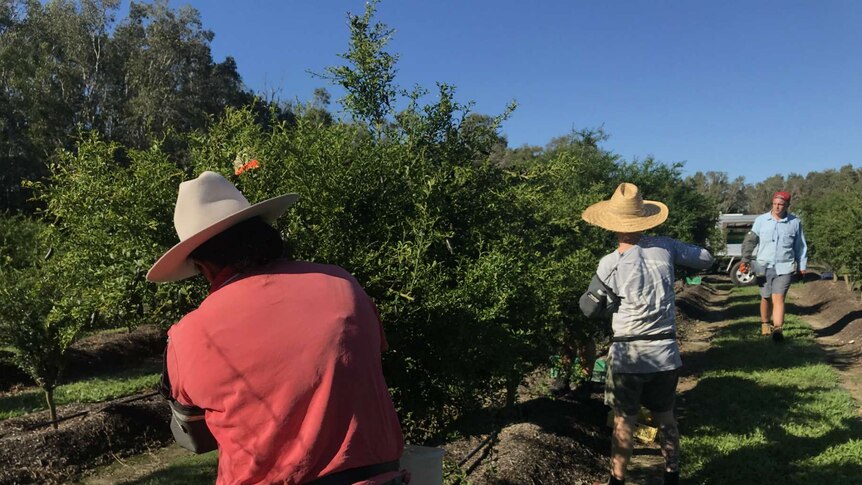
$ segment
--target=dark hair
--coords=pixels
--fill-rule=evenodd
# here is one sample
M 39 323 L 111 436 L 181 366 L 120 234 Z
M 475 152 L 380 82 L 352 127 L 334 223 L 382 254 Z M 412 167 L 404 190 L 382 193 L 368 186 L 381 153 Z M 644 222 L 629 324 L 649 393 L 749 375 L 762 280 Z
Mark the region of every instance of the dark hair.
M 267 264 L 284 256 L 285 252 L 284 243 L 278 231 L 259 217 L 255 217 L 232 226 L 208 240 L 192 252 L 189 257 L 194 260 L 209 262 L 221 267 L 230 266 L 238 271 L 243 272 Z

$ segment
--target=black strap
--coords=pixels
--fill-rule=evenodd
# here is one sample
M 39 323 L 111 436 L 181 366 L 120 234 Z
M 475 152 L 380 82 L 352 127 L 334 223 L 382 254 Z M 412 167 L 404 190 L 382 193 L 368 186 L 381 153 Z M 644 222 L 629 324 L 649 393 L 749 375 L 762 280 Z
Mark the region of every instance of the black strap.
M 670 332 L 666 332 L 655 334 L 645 335 L 623 336 L 614 336 L 612 340 L 614 342 L 648 341 L 661 340 L 667 340 L 676 339 L 676 334 L 672 331 Z
M 354 483 L 368 479 L 380 474 L 391 471 L 397 471 L 399 468 L 399 460 L 371 465 L 349 469 L 327 475 L 306 483 L 305 485 L 350 485 Z
M 162 362 L 163 366 L 161 378 L 159 384 L 158 389 L 160 393 L 165 399 L 169 400 L 173 399 L 172 393 L 172 389 L 168 372 L 168 362 L 167 364 L 168 348 L 169 342 L 167 342 L 163 354 L 163 360 Z

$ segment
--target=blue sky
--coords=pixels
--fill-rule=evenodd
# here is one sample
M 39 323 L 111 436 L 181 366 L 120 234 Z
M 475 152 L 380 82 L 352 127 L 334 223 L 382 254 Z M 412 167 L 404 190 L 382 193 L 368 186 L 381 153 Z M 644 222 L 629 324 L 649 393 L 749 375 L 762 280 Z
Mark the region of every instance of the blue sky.
M 686 162 L 685 174 L 716 169 L 754 183 L 774 174 L 805 173 L 862 164 L 862 2 L 853 0 L 793 1 L 640 1 L 384 0 L 378 7 L 378 20 L 397 30 L 388 50 L 400 55 L 397 83 L 406 89 L 417 84 L 432 89 L 437 81 L 457 85 L 457 99 L 475 102 L 475 112 L 500 114 L 510 100 L 517 100 L 518 108 L 501 129 L 511 146 L 546 144 L 550 139 L 576 129 L 602 127 L 612 137 L 603 145 L 628 161 L 653 156 L 661 162 Z M 337 100 L 341 92 L 308 74 L 338 63 L 347 46 L 346 12 L 362 13 L 364 1 L 234 0 L 171 0 L 172 7 L 188 4 L 199 10 L 205 27 L 216 33 L 212 45 L 215 60 L 233 55 L 247 87 L 286 99 L 309 100 L 315 87 L 327 87 Z

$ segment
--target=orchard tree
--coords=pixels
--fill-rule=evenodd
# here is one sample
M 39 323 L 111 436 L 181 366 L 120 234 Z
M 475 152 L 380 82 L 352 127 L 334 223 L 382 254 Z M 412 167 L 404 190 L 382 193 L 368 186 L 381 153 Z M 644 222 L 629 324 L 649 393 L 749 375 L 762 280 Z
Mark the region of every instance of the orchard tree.
M 833 192 L 814 201 L 807 201 L 801 207 L 806 239 L 809 249 L 809 259 L 825 264 L 835 272 L 848 273 L 855 279 L 862 279 L 862 259 L 856 246 L 862 235 L 862 228 L 857 224 L 849 224 L 848 221 L 854 221 L 862 215 L 862 195 L 856 190 L 846 192 Z
M 85 306 L 80 304 L 97 290 L 92 286 L 76 288 L 66 284 L 63 269 L 53 262 L 55 251 L 48 250 L 43 258 L 34 258 L 30 254 L 28 264 L 15 266 L 0 265 L 0 344 L 12 348 L 12 361 L 31 377 L 43 389 L 52 421 L 57 419 L 54 391 L 62 376 L 67 349 L 77 338 L 90 319 Z M 28 242 L 41 250 L 51 248 L 52 242 L 59 242 L 54 233 L 53 238 L 46 229 L 33 236 Z
M 348 13 L 348 26 L 350 30 L 349 50 L 340 55 L 348 64 L 327 68 L 324 77 L 341 86 L 348 92 L 341 102 L 344 107 L 358 119 L 366 122 L 379 133 L 392 111 L 397 93 L 397 87 L 394 83 L 398 56 L 383 51 L 395 31 L 381 23 L 372 23 L 378 0 L 372 0 L 366 3 L 365 11 L 361 16 Z
M 172 223 L 173 206 L 177 186 L 184 175 L 157 146 L 146 151 L 121 150 L 119 144 L 106 142 L 93 132 L 82 137 L 75 151 L 63 151 L 46 182 L 31 184 L 38 199 L 45 207 L 42 217 L 53 222 L 63 238 L 60 253 L 53 258 L 52 264 L 58 266 L 59 278 L 66 287 L 83 291 L 98 282 L 99 291 L 91 293 L 80 304 L 99 315 L 96 325 L 112 327 L 125 326 L 128 330 L 145 321 L 166 326 L 191 308 L 191 304 L 200 293 L 200 288 L 190 284 L 177 287 L 153 285 L 145 280 L 146 272 L 163 250 L 177 242 Z

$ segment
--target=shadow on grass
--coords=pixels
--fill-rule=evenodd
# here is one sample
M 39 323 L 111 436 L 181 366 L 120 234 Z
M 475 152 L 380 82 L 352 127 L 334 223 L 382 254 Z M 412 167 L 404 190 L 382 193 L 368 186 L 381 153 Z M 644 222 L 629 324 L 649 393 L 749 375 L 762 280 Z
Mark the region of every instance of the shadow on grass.
M 779 345 L 759 335 L 759 297 L 750 294 L 732 296 L 722 317 L 730 320 L 743 319 L 715 329 L 713 344 L 708 350 L 686 355 L 684 373 L 703 375 L 693 388 L 679 395 L 680 426 L 683 436 L 690 436 L 683 450 L 683 473 L 688 462 L 691 471 L 686 483 L 808 483 L 824 480 L 837 483 L 859 483 L 862 471 L 862 425 L 851 399 L 830 376 L 831 370 L 824 366 L 825 352 L 810 339 L 814 335 L 809 327 L 794 317 L 813 309 L 789 304 L 785 332 L 786 340 Z
M 786 323 L 784 331 L 785 341 L 777 345 L 768 337 L 761 336 L 759 320 L 748 320 L 731 327 L 718 328 L 713 335 L 714 344 L 706 351 L 686 353 L 681 371 L 682 376 L 700 375 L 706 371 L 715 370 L 751 372 L 790 367 L 819 364 L 824 362 L 824 351 L 801 338 L 810 335 L 811 331 L 792 322 Z M 788 354 L 793 355 L 792 362 L 788 361 Z
M 140 478 L 128 481 L 119 481 L 117 485 L 149 485 L 172 484 L 197 485 L 210 485 L 215 482 L 217 474 L 218 452 L 211 452 L 206 454 L 186 457 L 176 461 L 168 467 Z
M 47 409 L 47 406 L 43 391 L 27 391 L 8 395 L 0 398 L 0 419 L 6 419 L 26 414 L 35 410 Z

